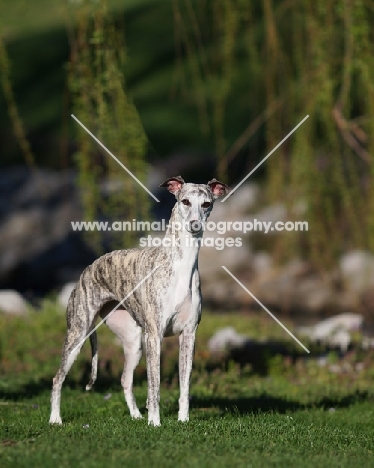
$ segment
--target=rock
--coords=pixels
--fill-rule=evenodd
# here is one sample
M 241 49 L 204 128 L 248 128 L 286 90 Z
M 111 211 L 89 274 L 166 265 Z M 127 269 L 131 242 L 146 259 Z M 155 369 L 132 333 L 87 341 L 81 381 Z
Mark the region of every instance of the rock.
M 310 313 L 316 313 L 320 311 L 325 311 L 334 306 L 335 295 L 330 286 L 324 282 L 320 277 L 314 276 L 316 277 L 306 278 L 302 281 L 299 281 L 294 287 L 294 306 L 306 310 Z
M 339 347 L 345 353 L 351 341 L 351 333 L 357 331 L 361 330 L 363 322 L 363 316 L 358 314 L 350 313 L 344 313 L 326 319 L 317 323 L 316 325 L 309 327 L 299 327 L 298 332 L 308 337 L 313 341 L 322 342 L 331 346 Z
M 308 278 L 315 273 L 314 272 L 313 269 L 309 263 L 298 258 L 295 258 L 291 260 L 282 268 L 281 273 L 282 275 L 295 278 Z
M 260 189 L 258 185 L 254 183 L 245 183 L 240 186 L 233 194 L 222 203 L 220 198 L 216 201 L 211 215 L 209 219 L 215 222 L 222 221 L 235 221 L 240 220 L 252 210 L 254 209 L 258 202 L 260 197 Z M 253 216 L 249 216 L 245 219 L 251 220 Z
M 227 276 L 227 274 L 222 269 L 222 265 L 227 267 L 230 270 L 234 268 L 236 272 L 250 267 L 251 259 L 251 251 L 249 245 L 243 244 L 239 247 L 234 246 L 232 247 L 226 247 L 222 250 L 218 250 L 214 247 L 203 246 L 200 251 L 199 260 L 199 268 L 202 279 L 207 282 L 211 281 L 216 283 L 218 279 L 223 277 L 222 273 Z M 210 234 L 209 237 L 213 237 Z
M 231 327 L 227 327 L 217 331 L 208 342 L 208 348 L 212 356 L 219 357 L 221 364 L 226 362 L 226 364 L 232 361 L 236 362 L 242 367 L 249 364 L 253 373 L 264 375 L 268 375 L 270 368 L 271 357 L 276 356 L 282 356 L 294 359 L 299 352 L 291 350 L 288 344 L 282 341 L 269 339 L 256 340 L 237 333 L 235 329 Z
M 253 288 L 249 287 L 259 300 L 268 306 L 278 310 L 299 311 L 313 313 L 328 309 L 334 301 L 333 293 L 329 284 L 324 281 L 314 273 L 310 265 L 306 262 L 294 259 L 281 269 L 275 270 L 270 274 L 257 278 Z
M 343 280 L 345 281 L 348 287 L 357 293 L 360 294 L 374 285 L 374 256 L 368 252 L 356 250 L 347 253 L 342 256 L 340 260 L 340 269 Z
M 352 309 L 357 306 L 357 300 L 355 296 L 352 292 L 342 290 L 336 286 L 335 276 L 331 275 L 326 275 L 322 278 L 312 267 L 309 263 L 296 259 L 294 259 L 284 266 L 268 270 L 266 274 L 260 275 L 254 279 L 253 284 L 249 284 L 248 287 L 258 298 L 262 302 L 272 308 L 296 315 L 303 313 L 310 315 L 323 315 L 342 312 L 348 308 Z
M 264 251 L 261 251 L 254 254 L 252 259 L 251 266 L 255 274 L 259 276 L 266 275 L 273 270 L 273 260 L 271 256 L 271 255 Z
M 338 330 L 330 336 L 325 340 L 326 344 L 333 347 L 340 348 L 341 352 L 346 353 L 348 349 L 348 347 L 351 342 L 351 336 L 349 332 L 345 330 Z
M 70 282 L 66 284 L 65 284 L 58 295 L 57 300 L 58 304 L 63 308 L 66 309 L 71 293 L 76 285 L 76 282 Z
M 260 195 L 260 188 L 256 183 L 252 182 L 248 182 L 243 184 L 235 191 L 233 195 L 228 198 L 222 205 L 228 204 L 230 210 L 235 210 L 243 214 L 247 213 L 255 208 L 259 201 Z
M 236 347 L 240 347 L 244 345 L 248 338 L 244 336 L 237 333 L 233 327 L 227 327 L 217 331 L 208 341 L 208 349 L 211 354 L 224 352 Z
M 280 311 L 298 315 L 302 313 L 314 314 L 323 313 L 333 310 L 339 310 L 342 305 L 342 294 L 334 289 L 332 284 L 318 276 L 313 270 L 309 263 L 295 259 L 279 269 L 272 266 L 272 258 L 264 252 L 253 254 L 240 248 L 233 248 L 231 253 L 229 248 L 221 252 L 210 253 L 210 258 L 205 257 L 206 264 L 202 268 L 202 286 L 204 302 L 212 307 L 224 305 L 225 309 L 251 306 L 258 307 L 253 298 L 220 268 L 220 265 L 224 265 L 266 306 L 275 311 Z
M 274 204 L 264 208 L 254 216 L 258 221 L 265 222 L 271 222 L 273 226 L 278 220 L 283 222 L 287 221 L 287 212 L 286 207 L 282 204 Z
M 214 310 L 216 309 L 221 310 L 231 310 L 231 311 L 240 306 L 246 305 L 247 307 L 251 304 L 252 298 L 227 274 L 222 268 L 222 277 L 216 276 L 212 279 L 202 278 L 201 284 L 202 288 L 203 300 L 204 305 Z
M 13 288 L 21 291 L 30 290 L 43 295 L 66 281 L 66 273 L 73 270 L 80 272 L 96 258 L 85 242 L 82 233 L 72 231 L 71 221 L 81 220 L 83 215 L 80 205 L 75 173 L 71 171 L 54 172 L 47 170 L 39 170 L 34 173 L 24 168 L 15 167 L 0 172 L 0 288 Z
M 28 311 L 28 304 L 24 299 L 17 291 L 13 290 L 0 290 L 0 312 L 11 315 L 26 315 Z
M 374 349 L 374 337 L 364 336 L 362 342 L 362 348 L 365 350 Z
M 361 314 L 348 313 L 344 313 L 326 319 L 316 324 L 313 328 L 313 339 L 324 339 L 331 335 L 338 330 L 344 330 L 348 332 L 352 332 L 361 330 L 363 322 L 363 318 Z

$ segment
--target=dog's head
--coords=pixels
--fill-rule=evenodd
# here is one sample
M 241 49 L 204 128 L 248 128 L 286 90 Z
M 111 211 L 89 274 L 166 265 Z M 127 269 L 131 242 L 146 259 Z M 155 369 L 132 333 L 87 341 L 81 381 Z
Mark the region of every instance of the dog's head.
M 186 224 L 186 229 L 193 235 L 197 235 L 201 233 L 204 225 L 211 212 L 215 200 L 220 196 L 228 194 L 231 189 L 225 184 L 215 179 L 210 180 L 207 184 L 202 184 L 186 183 L 181 176 L 177 176 L 168 179 L 161 184 L 160 187 L 166 187 L 170 193 L 174 194 L 177 200 L 177 208 L 180 216 Z

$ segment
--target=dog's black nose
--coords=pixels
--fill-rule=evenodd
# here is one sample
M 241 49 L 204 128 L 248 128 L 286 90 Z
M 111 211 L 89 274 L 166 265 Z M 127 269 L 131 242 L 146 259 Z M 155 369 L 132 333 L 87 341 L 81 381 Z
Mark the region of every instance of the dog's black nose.
M 191 222 L 190 220 L 190 230 L 193 232 L 200 232 L 202 229 L 202 225 L 200 221 L 196 220 L 192 220 Z

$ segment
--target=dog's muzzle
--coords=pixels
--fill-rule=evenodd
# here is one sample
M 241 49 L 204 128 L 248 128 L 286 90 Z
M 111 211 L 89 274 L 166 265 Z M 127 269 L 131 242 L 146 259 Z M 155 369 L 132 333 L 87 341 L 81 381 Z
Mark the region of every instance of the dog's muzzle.
M 202 223 L 200 221 L 196 220 L 191 220 L 189 224 L 189 231 L 193 234 L 198 234 L 202 231 L 203 227 Z

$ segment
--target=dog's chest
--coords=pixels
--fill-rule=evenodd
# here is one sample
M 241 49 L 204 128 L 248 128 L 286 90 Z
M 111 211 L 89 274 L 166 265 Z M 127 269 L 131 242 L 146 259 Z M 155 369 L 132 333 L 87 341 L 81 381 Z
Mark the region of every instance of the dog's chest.
M 162 317 L 163 327 L 165 331 L 164 335 L 167 336 L 178 334 L 188 325 L 192 325 L 198 321 L 197 313 L 198 314 L 197 308 L 194 306 L 196 291 L 194 275 L 190 273 L 189 275 L 180 275 L 176 278 L 172 278 L 165 297 Z

